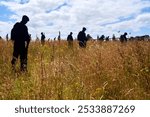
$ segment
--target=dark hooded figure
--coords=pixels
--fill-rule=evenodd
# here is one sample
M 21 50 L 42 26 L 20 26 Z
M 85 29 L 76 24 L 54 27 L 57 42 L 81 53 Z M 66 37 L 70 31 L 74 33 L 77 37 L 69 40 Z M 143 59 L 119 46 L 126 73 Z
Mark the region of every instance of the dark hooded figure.
M 73 33 L 71 31 L 67 38 L 68 44 L 69 49 L 70 48 L 73 47 L 73 39 L 72 35 Z
M 127 34 L 126 31 L 124 34 L 120 36 L 120 42 L 123 42 L 121 43 L 126 42 L 127 42 L 127 36 L 126 38 Z
M 27 26 L 25 25 L 29 20 L 28 16 L 24 15 L 22 18 L 21 22 L 18 22 L 16 23 L 11 31 L 11 40 L 15 41 L 14 42 L 13 53 L 13 57 L 11 63 L 14 70 L 15 70 L 15 65 L 18 58 L 20 55 L 20 70 L 23 71 L 27 71 L 27 58 L 28 48 L 30 40 L 30 35 L 29 35 Z
M 87 28 L 83 27 L 82 31 L 79 32 L 77 38 L 79 42 L 79 46 L 82 48 L 86 48 L 87 39 L 85 31 L 87 30 L 85 29 Z
M 45 35 L 42 31 L 41 33 L 41 44 L 44 45 L 45 43 Z

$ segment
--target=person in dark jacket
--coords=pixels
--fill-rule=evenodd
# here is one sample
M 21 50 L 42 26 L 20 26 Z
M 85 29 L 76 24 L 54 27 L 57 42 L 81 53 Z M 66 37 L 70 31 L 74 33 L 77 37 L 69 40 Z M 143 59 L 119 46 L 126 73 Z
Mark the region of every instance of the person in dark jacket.
M 23 71 L 27 71 L 27 58 L 28 48 L 31 36 L 30 38 L 30 36 L 28 32 L 28 29 L 26 25 L 25 25 L 29 20 L 28 16 L 24 15 L 22 18 L 21 22 L 18 22 L 16 23 L 11 31 L 11 41 L 12 39 L 14 43 L 13 52 L 13 57 L 11 63 L 14 70 L 15 70 L 15 65 L 18 58 L 20 55 L 20 70 Z
M 68 43 L 68 47 L 71 48 L 73 47 L 73 39 L 72 35 L 73 33 L 71 31 L 67 38 Z
M 121 43 L 126 42 L 127 42 L 127 36 L 126 38 L 127 34 L 126 31 L 124 34 L 120 36 L 120 41 Z
M 41 44 L 44 45 L 45 43 L 45 35 L 42 31 L 41 33 Z
M 82 48 L 86 48 L 87 39 L 85 31 L 87 30 L 85 29 L 87 28 L 83 27 L 82 31 L 79 32 L 77 38 L 79 42 L 79 46 Z

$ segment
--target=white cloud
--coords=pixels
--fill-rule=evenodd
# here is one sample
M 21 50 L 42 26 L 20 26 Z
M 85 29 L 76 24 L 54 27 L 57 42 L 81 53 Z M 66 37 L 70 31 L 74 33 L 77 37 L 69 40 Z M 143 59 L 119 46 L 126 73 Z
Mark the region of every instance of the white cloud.
M 12 22 L 8 22 L 0 21 L 0 34 L 3 34 L 1 35 L 0 36 L 3 36 L 5 39 L 6 34 L 9 33 L 9 32 L 12 28 L 12 24 L 13 26 Z
M 129 20 L 130 21 L 125 21 L 113 24 L 111 24 L 106 26 L 106 29 L 111 28 L 113 30 L 117 29 L 120 30 L 124 29 L 125 30 L 130 30 L 135 31 L 135 32 L 140 30 L 140 28 L 146 27 L 150 27 L 150 13 L 147 13 L 139 15 L 133 19 Z
M 37 33 L 40 37 L 40 32 L 45 32 L 47 37 L 51 37 L 52 38 L 58 35 L 58 33 L 59 29 L 62 33 L 63 38 L 66 38 L 67 34 L 69 34 L 70 31 L 74 32 L 74 37 L 76 37 L 77 33 L 81 30 L 83 26 L 87 27 L 87 33 L 89 33 L 96 38 L 97 34 L 102 34 L 111 35 L 119 30 L 125 30 L 138 31 L 143 27 L 149 25 L 150 27 L 150 13 L 143 13 L 142 10 L 143 8 L 150 7 L 150 1 L 148 0 L 93 0 L 6 0 L 8 1 L 4 1 L 0 2 L 1 5 L 4 5 L 8 7 L 14 14 L 9 17 L 16 20 L 16 21 L 20 21 L 21 17 L 25 14 L 29 16 L 30 17 L 30 21 L 27 25 L 29 26 L 29 31 L 34 37 Z

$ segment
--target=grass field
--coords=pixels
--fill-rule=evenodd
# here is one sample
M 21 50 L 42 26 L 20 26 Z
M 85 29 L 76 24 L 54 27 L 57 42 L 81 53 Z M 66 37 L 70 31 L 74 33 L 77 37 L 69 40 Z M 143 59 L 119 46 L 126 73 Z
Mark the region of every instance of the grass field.
M 19 73 L 19 60 L 17 66 L 18 72 L 14 73 L 11 69 L 11 65 L 10 62 L 12 58 L 12 49 L 13 45 L 11 41 L 10 42 L 2 41 L 1 39 L 0 44 L 0 99 L 16 99 L 14 100 L 23 99 L 33 99 L 37 100 L 42 99 L 59 100 L 63 99 L 64 100 L 108 100 L 106 99 L 114 100 L 134 100 L 138 99 L 141 100 L 145 100 L 150 99 L 150 41 L 133 41 L 122 44 L 119 42 L 103 42 L 89 41 L 86 49 L 79 48 L 77 42 L 74 42 L 74 46 L 73 49 L 68 49 L 67 42 L 65 41 L 46 42 L 45 46 L 41 46 L 40 42 L 31 42 L 29 46 L 28 59 L 28 73 Z

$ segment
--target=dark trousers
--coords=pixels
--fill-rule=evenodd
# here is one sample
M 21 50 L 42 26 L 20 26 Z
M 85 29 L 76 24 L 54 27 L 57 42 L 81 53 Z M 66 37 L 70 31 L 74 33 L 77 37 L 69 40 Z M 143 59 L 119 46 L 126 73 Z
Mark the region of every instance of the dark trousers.
M 68 41 L 68 47 L 71 48 L 73 47 L 73 41 Z
M 19 43 L 21 42 L 17 43 L 19 42 L 14 42 L 14 46 L 13 50 L 14 48 L 13 53 L 13 57 L 11 63 L 14 69 L 15 69 L 16 62 L 19 56 L 20 56 L 20 70 L 23 71 L 27 71 L 27 49 L 25 45 L 25 42 Z
M 79 41 L 79 46 L 82 48 L 86 48 L 86 41 Z

